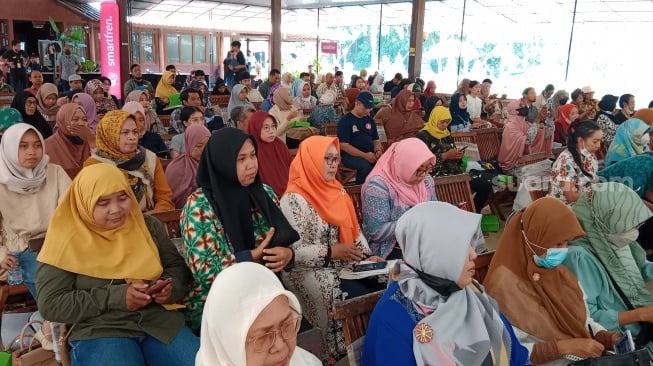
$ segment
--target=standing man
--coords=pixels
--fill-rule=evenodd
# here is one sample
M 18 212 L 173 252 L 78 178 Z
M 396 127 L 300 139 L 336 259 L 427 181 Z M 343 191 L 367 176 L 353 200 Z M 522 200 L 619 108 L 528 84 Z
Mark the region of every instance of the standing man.
M 136 89 L 136 87 L 142 87 L 146 90 L 151 94 L 154 93 L 154 89 L 152 85 L 149 81 L 142 79 L 142 74 L 141 69 L 139 64 L 134 64 L 130 66 L 131 78 L 125 83 L 124 88 L 124 95 L 125 97 L 132 91 Z
M 72 55 L 72 51 L 70 46 L 66 45 L 64 48 L 64 54 L 58 58 L 57 70 L 59 74 L 58 81 L 60 83 L 62 91 L 66 92 L 70 90 L 69 83 L 69 77 L 74 74 L 77 74 L 81 69 L 81 64 L 77 57 Z
M 2 55 L 2 59 L 9 64 L 10 70 L 9 79 L 9 83 L 13 88 L 14 90 L 19 91 L 24 90 L 27 86 L 27 78 L 26 67 L 28 56 L 24 50 L 21 50 L 20 41 L 16 40 L 13 40 L 11 49 Z
M 231 44 L 231 50 L 225 60 L 225 68 L 226 84 L 231 87 L 236 84 L 235 79 L 236 75 L 242 70 L 247 68 L 245 57 L 240 49 L 242 44 L 238 41 L 233 41 Z

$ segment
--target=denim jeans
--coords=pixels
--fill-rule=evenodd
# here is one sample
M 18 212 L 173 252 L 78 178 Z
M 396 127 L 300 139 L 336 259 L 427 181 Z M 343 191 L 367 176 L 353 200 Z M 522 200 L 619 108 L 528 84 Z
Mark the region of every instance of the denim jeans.
M 355 184 L 360 185 L 364 183 L 366 179 L 372 168 L 371 164 L 366 160 L 362 158 L 353 156 L 343 152 L 341 153 L 342 159 L 342 163 L 345 167 L 357 170 Z
M 38 254 L 34 252 L 29 249 L 27 249 L 21 253 L 19 253 L 17 258 L 19 262 L 19 265 L 23 272 L 23 283 L 25 284 L 33 298 L 36 299 L 37 295 L 35 284 L 35 279 L 38 263 L 36 258 Z
M 165 344 L 148 335 L 142 337 L 132 338 L 123 337 L 117 338 L 103 338 L 73 341 L 70 342 L 70 354 L 72 366 L 85 366 L 89 365 L 98 366 L 194 366 L 196 354 L 199 349 L 199 339 L 187 327 L 183 327 L 170 344 Z

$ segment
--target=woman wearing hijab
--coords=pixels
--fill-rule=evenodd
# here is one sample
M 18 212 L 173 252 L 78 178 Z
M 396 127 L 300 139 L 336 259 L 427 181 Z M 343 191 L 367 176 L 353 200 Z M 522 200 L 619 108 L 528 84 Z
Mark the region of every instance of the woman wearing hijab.
M 270 186 L 278 196 L 282 195 L 286 190 L 288 183 L 288 174 L 292 158 L 285 144 L 276 135 L 276 127 L 277 123 L 273 116 L 263 111 L 256 111 L 250 118 L 248 129 L 249 134 L 253 136 L 257 143 L 257 154 L 259 166 L 259 172 L 262 182 Z
M 159 157 L 164 158 L 168 156 L 168 148 L 160 135 L 150 131 L 150 126 L 145 118 L 145 113 L 144 109 L 140 103 L 131 101 L 133 102 L 126 102 L 122 109 L 123 110 L 128 112 L 133 115 L 139 130 L 139 145 L 153 152 Z
M 592 185 L 589 191 L 585 192 L 573 207 L 573 211 L 586 233 L 585 237 L 571 243 L 568 256 L 564 264 L 578 279 L 586 294 L 586 300 L 592 318 L 610 331 L 631 330 L 637 347 L 648 346 L 650 352 L 653 348 L 650 343 L 652 335 L 650 328 L 653 321 L 653 296 L 646 286 L 646 282 L 653 280 L 653 263 L 646 260 L 646 254 L 637 241 L 638 227 L 653 215 L 633 190 L 622 184 L 610 182 Z
M 431 114 L 433 110 L 436 106 L 441 106 L 443 105 L 443 101 L 440 97 L 433 95 L 426 99 L 424 103 L 424 116 L 421 118 L 425 121 L 423 122 L 428 122 Z
M 8 128 L 17 123 L 22 122 L 22 117 L 21 113 L 17 110 L 13 108 L 4 108 L 0 110 L 0 139 L 3 134 Z
M 170 162 L 165 171 L 167 180 L 173 193 L 172 201 L 174 202 L 176 209 L 181 209 L 185 205 L 188 198 L 197 188 L 197 173 L 199 160 L 206 144 L 211 134 L 207 128 L 201 125 L 192 125 L 187 127 L 184 135 L 185 145 L 189 148 Z
M 605 166 L 607 167 L 624 159 L 638 155 L 644 152 L 648 147 L 650 140 L 651 127 L 640 119 L 633 117 L 619 125 L 614 138 L 607 152 L 605 160 Z
M 148 131 L 162 135 L 167 134 L 167 129 L 161 122 L 156 112 L 152 107 L 150 100 L 150 96 L 148 92 L 143 90 L 134 90 L 127 95 L 125 102 L 139 102 L 143 108 L 145 115 L 145 126 L 150 126 Z
M 601 99 L 598 105 L 599 107 L 599 111 L 596 118 L 596 121 L 603 131 L 603 135 L 602 146 L 604 151 L 607 151 L 615 136 L 618 124 L 614 114 L 618 97 L 608 94 Z
M 482 121 L 478 122 L 474 122 L 467 110 L 467 104 L 466 95 L 459 93 L 454 93 L 451 97 L 449 108 L 452 118 L 451 124 L 449 126 L 449 130 L 452 132 L 469 132 L 473 128 L 491 127 L 491 123 Z
M 434 166 L 430 174 L 436 177 L 463 174 L 462 163 L 463 152 L 457 149 L 448 127 L 452 121 L 451 114 L 447 108 L 440 106 L 436 106 L 431 113 L 429 121 L 421 131 L 417 133 L 416 137 L 424 142 L 430 151 L 435 155 L 436 159 Z M 485 205 L 492 191 L 492 184 L 479 177 L 470 180 L 470 186 L 473 193 L 474 191 L 474 202 L 476 210 L 479 214 Z
M 172 200 L 172 192 L 166 178 L 160 161 L 154 153 L 138 145 L 139 130 L 134 117 L 128 112 L 120 110 L 108 112 L 98 126 L 96 138 L 97 151 L 91 157 L 84 162 L 84 166 L 100 163 L 107 163 L 118 167 L 125 174 L 138 202 L 140 209 L 145 212 L 167 211 L 175 209 Z
M 157 106 L 157 112 L 168 106 L 170 102 L 170 96 L 180 92 L 174 87 L 175 79 L 175 73 L 171 71 L 165 71 L 162 76 L 157 85 L 155 92 L 155 98 Z
M 289 148 L 296 148 L 299 144 L 300 139 L 293 137 L 300 137 L 298 136 L 289 136 L 291 141 L 287 141 L 286 136 L 292 122 L 300 120 L 302 117 L 297 108 L 293 107 L 292 103 L 292 99 L 289 88 L 279 88 L 274 93 L 274 105 L 269 111 L 270 114 L 276 118 L 278 122 L 277 131 L 277 136 L 288 145 Z
M 254 107 L 247 99 L 248 90 L 247 86 L 242 84 L 238 84 L 233 87 L 231 93 L 231 97 L 228 104 L 227 111 L 227 115 L 231 115 L 231 111 L 238 106 L 243 106 Z
M 424 127 L 424 122 L 418 112 L 413 110 L 413 106 L 415 102 L 415 94 L 409 90 L 402 90 L 392 101 L 392 108 L 382 108 L 374 117 L 375 121 L 383 125 L 387 137 L 387 141 L 389 146 L 395 142 L 400 141 L 406 138 L 413 137 Z
M 52 129 L 43 117 L 37 110 L 37 105 L 38 103 L 36 97 L 31 93 L 27 91 L 23 91 L 14 96 L 11 107 L 19 111 L 22 117 L 22 121 L 36 128 L 44 139 L 46 139 L 52 135 Z
M 291 97 L 294 98 L 298 97 L 298 96 L 302 95 L 302 91 L 301 87 L 304 82 L 304 81 L 300 78 L 293 80 L 291 87 Z
M 92 133 L 95 134 L 96 132 L 97 126 L 99 123 L 100 119 L 97 113 L 97 107 L 95 102 L 91 96 L 85 93 L 76 93 L 72 99 L 72 103 L 76 103 L 82 106 L 86 114 L 88 125 Z
M 89 128 L 86 113 L 82 107 L 75 103 L 68 103 L 63 105 L 57 114 L 56 125 L 56 130 L 53 135 L 45 140 L 45 147 L 51 163 L 59 165 L 66 170 L 78 170 L 82 168 L 85 161 L 90 157 L 91 151 L 91 141 L 95 144 L 91 131 Z
M 502 312 L 511 323 L 522 345 L 529 349 L 531 365 L 565 366 L 571 362 L 563 356 L 572 355 L 583 358 L 599 357 L 604 349 L 612 350 L 621 333 L 606 332 L 600 324 L 593 321 L 585 304 L 583 290 L 574 274 L 561 264 L 566 259 L 568 243 L 585 235 L 571 210 L 558 200 L 549 197 L 538 199 L 523 211 L 518 212 L 507 225 L 484 282 L 488 294 L 497 300 Z
M 299 87 L 300 95 L 296 96 L 293 100 L 293 106 L 298 109 L 307 110 L 313 110 L 317 103 L 317 98 L 311 95 L 311 90 L 310 83 L 301 80 L 301 86 Z
M 574 104 L 567 104 L 559 108 L 558 113 L 558 117 L 555 121 L 554 142 L 561 144 L 566 147 L 569 136 L 568 130 L 571 124 L 578 119 L 578 107 Z
M 416 138 L 408 138 L 392 145 L 380 158 L 368 176 L 362 188 L 363 231 L 369 240 L 370 248 L 374 254 L 386 259 L 397 259 L 402 258 L 401 251 L 396 245 L 395 229 L 397 221 L 402 215 L 412 207 L 422 202 L 437 200 L 434 188 L 435 184 L 433 178 L 429 174 L 435 165 L 436 159 L 423 142 Z
M 559 108 L 565 105 L 569 99 L 569 93 L 564 90 L 560 89 L 560 90 L 556 91 L 552 98 L 551 116 L 555 121 L 559 116 Z
M 37 108 L 39 112 L 48 123 L 52 126 L 54 126 L 57 113 L 60 107 L 57 103 L 58 95 L 58 89 L 56 85 L 51 83 L 44 83 L 39 89 L 36 95 L 37 103 Z
M 110 111 L 118 109 L 118 107 L 115 102 L 111 98 L 106 96 L 104 90 L 103 85 L 101 81 L 97 79 L 93 79 L 88 81 L 85 87 L 84 92 L 92 97 L 96 105 L 97 114 L 100 121 L 105 114 Z
M 293 267 L 282 274 L 283 281 L 289 290 L 298 295 L 306 317 L 313 326 L 321 329 L 326 348 L 326 356 L 334 361 L 340 358 L 346 351 L 340 322 L 332 320 L 329 316 L 334 310 L 334 304 L 344 299 L 360 296 L 375 290 L 374 285 L 379 285 L 375 277 L 365 280 L 341 280 L 339 273 L 348 264 L 364 259 L 382 262 L 382 258 L 372 255 L 366 240 L 359 227 L 353 204 L 349 196 L 345 194 L 342 186 L 335 178 L 340 157 L 338 139 L 334 137 L 312 136 L 303 141 L 291 164 L 288 189 L 281 199 L 281 209 L 290 223 L 299 233 L 300 239 L 291 245 L 295 253 L 295 263 Z
M 44 139 L 32 125 L 18 122 L 6 130 L 0 145 L 0 233 L 0 278 L 6 281 L 8 270 L 19 265 L 23 272 L 24 282 L 35 299 L 37 295 L 35 286 L 36 266 L 36 254 L 28 249 L 28 241 L 32 239 L 41 239 L 45 236 L 51 216 L 70 184 L 70 178 L 59 165 L 49 163 L 49 159 L 44 150 Z
M 334 105 L 336 97 L 334 93 L 327 91 L 319 98 L 319 103 L 315 107 L 308 118 L 308 122 L 310 123 L 312 127 L 319 129 L 321 134 L 325 135 L 324 126 L 325 123 L 336 123 L 338 120 L 336 111 Z
M 404 254 L 405 262 L 395 265 L 393 276 L 396 281 L 391 284 L 374 308 L 365 339 L 361 364 L 365 366 L 404 365 L 461 365 L 470 366 L 493 365 L 528 365 L 528 352 L 516 339 L 509 324 L 501 315 L 495 301 L 486 294 L 482 286 L 473 280 L 476 255 L 470 244 L 480 225 L 481 215 L 470 213 L 444 202 L 425 202 L 417 205 L 403 215 L 397 223 L 396 238 Z
M 384 84 L 384 79 L 382 74 L 378 73 L 374 78 L 373 81 L 370 86 L 370 92 L 375 93 L 382 93 L 384 92 L 383 88 Z
M 275 365 L 280 364 L 292 366 L 318 366 L 322 364 L 316 357 L 297 346 L 297 333 L 301 320 L 302 311 L 298 299 L 292 292 L 285 290 L 278 278 L 265 267 L 254 263 L 238 263 L 224 270 L 214 282 L 208 295 L 203 315 L 200 348 L 196 358 L 196 366 L 204 366 Z M 270 328 L 277 329 L 277 332 L 268 332 Z M 242 316 L 232 316 L 237 313 Z
M 424 100 L 426 100 L 433 96 L 436 96 L 435 92 L 436 90 L 436 86 L 435 81 L 431 80 L 427 82 L 427 83 L 423 93 Z
M 256 140 L 237 128 L 224 128 L 212 134 L 201 156 L 197 174 L 198 189 L 189 196 L 181 215 L 181 226 L 186 251 L 186 260 L 194 277 L 196 285 L 187 296 L 187 319 L 192 329 L 199 329 L 204 303 L 214 278 L 225 268 L 237 262 L 262 262 L 274 272 L 280 272 L 290 263 L 294 255 L 288 246 L 298 240 L 297 232 L 292 228 L 279 208 L 273 190 L 262 183 L 258 171 L 258 162 L 256 154 Z
M 184 324 L 184 318 L 174 304 L 183 298 L 191 279 L 188 269 L 169 238 L 163 225 L 155 218 L 141 214 L 138 203 L 123 173 L 115 167 L 108 164 L 98 164 L 85 168 L 79 173 L 52 216 L 46 240 L 38 256 L 39 266 L 37 272 L 38 307 L 44 318 L 61 323 L 74 324 L 70 330 L 69 339 L 72 365 L 193 365 L 193 358 L 199 347 L 199 341 Z

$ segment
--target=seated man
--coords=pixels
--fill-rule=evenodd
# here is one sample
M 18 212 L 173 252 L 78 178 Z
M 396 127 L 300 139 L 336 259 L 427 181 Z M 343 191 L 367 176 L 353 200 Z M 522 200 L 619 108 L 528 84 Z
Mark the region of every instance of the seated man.
M 339 119 L 337 134 L 340 141 L 340 145 L 343 165 L 349 168 L 357 170 L 356 181 L 357 185 L 364 183 L 367 176 L 371 170 L 372 166 L 382 154 L 382 150 L 375 121 L 369 114 L 374 106 L 374 99 L 371 93 L 365 91 L 360 93 L 356 99 L 354 109 Z
M 230 123 L 231 123 L 230 127 L 234 127 L 239 129 L 244 132 L 249 134 L 248 129 L 249 122 L 252 115 L 256 110 L 249 106 L 237 106 L 232 109 L 230 117 Z
M 200 91 L 189 87 L 183 90 L 180 94 L 183 106 L 191 106 L 199 108 L 204 115 L 207 126 L 210 130 L 218 129 L 224 127 L 222 117 L 213 115 L 212 111 L 203 106 Z M 181 120 L 181 108 L 177 108 L 170 114 L 170 129 L 179 134 L 183 133 L 185 129 Z
M 245 70 L 236 75 L 236 82 L 241 84 L 247 86 L 248 90 L 249 90 L 247 98 L 250 102 L 255 103 L 259 103 L 263 101 L 263 98 L 260 92 L 256 88 L 252 88 L 251 81 L 251 76 L 249 71 Z

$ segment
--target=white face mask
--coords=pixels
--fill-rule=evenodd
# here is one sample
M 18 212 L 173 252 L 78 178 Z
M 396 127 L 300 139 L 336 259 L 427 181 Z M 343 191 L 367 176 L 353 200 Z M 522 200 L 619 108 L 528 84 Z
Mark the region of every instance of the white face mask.
M 635 241 L 636 241 L 639 235 L 639 231 L 637 227 L 627 231 L 623 233 L 607 234 L 606 237 L 613 245 L 619 248 L 626 246 Z
M 647 133 L 645 133 L 641 138 L 641 144 L 642 144 L 644 148 L 648 148 L 650 140 L 650 135 Z

